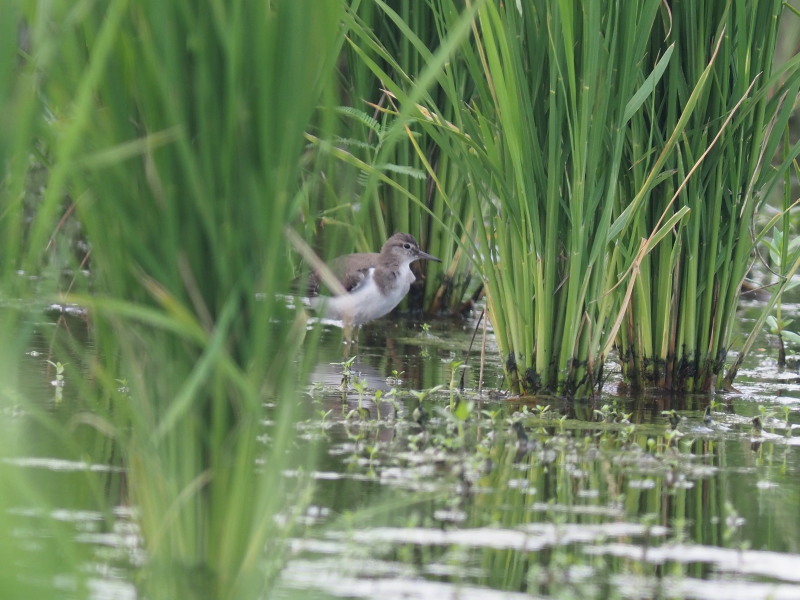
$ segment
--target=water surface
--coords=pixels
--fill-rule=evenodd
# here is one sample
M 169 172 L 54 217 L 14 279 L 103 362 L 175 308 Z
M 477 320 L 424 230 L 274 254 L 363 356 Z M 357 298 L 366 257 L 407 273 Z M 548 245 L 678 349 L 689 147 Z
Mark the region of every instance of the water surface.
M 437 321 L 425 327 L 400 318 L 366 325 L 353 363 L 347 367 L 339 329 L 326 328 L 312 381 L 297 400 L 303 409 L 295 450 L 319 457 L 312 473 L 285 472 L 287 478 L 309 477 L 315 483 L 312 499 L 291 542 L 288 561 L 275 598 L 741 598 L 800 598 L 800 376 L 796 370 L 779 370 L 768 343 L 753 353 L 737 381 L 737 392 L 714 396 L 620 395 L 613 371 L 604 395 L 594 401 L 567 402 L 559 398 L 511 399 L 503 391 L 501 369 L 492 335 L 487 338 L 482 393 L 479 389 L 481 333 L 469 351 L 475 322 Z M 19 441 L 24 453 L 2 456 L 1 469 L 25 474 L 35 496 L 17 495 L 4 506 L 28 552 L 16 560 L 61 597 L 136 598 L 136 572 L 146 559 L 136 532 L 136 508 L 129 505 L 120 459 L 101 427 L 106 408 L 86 404 L 72 382 L 91 373 L 80 352 L 53 343 L 52 323 L 43 323 L 26 357 L 24 393 L 41 399 L 40 408 L 66 425 L 71 437 L 61 440 L 31 413 L 9 407 L 0 418 L 0 435 Z M 58 534 L 79 542 L 81 554 L 43 574 L 34 567 L 48 554 L 54 521 Z M 33 498 L 48 498 L 53 509 L 33 509 Z M 83 341 L 74 322 L 63 334 Z M 67 364 L 63 380 L 57 380 L 56 363 Z M 703 419 L 703 410 L 712 401 L 711 421 Z M 759 417 L 763 428 L 754 430 L 753 417 Z

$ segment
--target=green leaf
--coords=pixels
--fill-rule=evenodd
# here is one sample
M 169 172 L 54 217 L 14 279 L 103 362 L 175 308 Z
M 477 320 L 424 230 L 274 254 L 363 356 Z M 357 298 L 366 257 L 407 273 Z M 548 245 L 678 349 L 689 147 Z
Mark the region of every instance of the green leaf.
M 790 331 L 785 331 L 781 333 L 784 341 L 788 341 L 796 345 L 800 345 L 800 334 Z
M 458 420 L 465 421 L 470 416 L 473 410 L 474 405 L 474 401 L 470 400 L 459 399 L 454 411 L 453 410 L 453 414 Z
M 376 165 L 376 168 L 382 171 L 389 171 L 397 174 L 406 175 L 421 180 L 426 180 L 427 174 L 422 170 L 409 166 L 388 163 L 380 165 Z
M 382 132 L 381 124 L 375 119 L 363 111 L 353 107 L 347 106 L 336 107 L 335 112 L 352 118 L 366 126 L 370 129 L 379 134 Z
M 663 75 L 668 65 L 674 49 L 675 44 L 670 45 L 653 70 L 639 89 L 634 94 L 626 105 L 622 124 L 624 125 L 628 123 L 632 117 L 639 109 L 646 99 L 654 92 L 656 85 Z

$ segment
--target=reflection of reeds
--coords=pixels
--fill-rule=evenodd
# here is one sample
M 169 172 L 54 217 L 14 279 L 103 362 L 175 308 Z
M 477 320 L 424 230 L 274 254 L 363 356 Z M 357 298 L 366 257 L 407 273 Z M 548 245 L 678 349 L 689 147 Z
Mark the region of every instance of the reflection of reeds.
M 601 8 L 597 3 L 467 3 L 476 14 L 469 39 L 462 39 L 463 17 L 455 1 L 439 0 L 429 6 L 439 32 L 437 52 L 431 50 L 430 30 L 410 26 L 403 15 L 380 3 L 395 34 L 424 59 L 416 71 L 392 61 L 380 39 L 355 25 L 352 43 L 389 95 L 376 112 L 399 118 L 447 213 L 430 217 L 452 231 L 478 232 L 461 238 L 460 248 L 472 255 L 483 278 L 490 313 L 512 388 L 517 392 L 591 395 L 600 388 L 604 360 L 613 346 L 619 349 L 625 375 L 634 386 L 655 385 L 674 390 L 709 390 L 720 382 L 741 282 L 750 262 L 753 241 L 749 231 L 759 201 L 790 163 L 787 158 L 778 169 L 766 169 L 784 132 L 799 85 L 797 59 L 770 76 L 780 2 L 678 3 L 640 2 L 633 11 L 628 3 L 613 2 Z M 447 159 L 448 170 L 440 173 L 416 141 L 418 127 L 435 142 L 439 159 Z M 433 76 L 428 72 L 444 52 L 449 58 Z M 463 206 L 473 209 L 467 222 Z
M 473 531 L 474 545 L 491 587 L 524 590 L 531 595 L 546 594 L 555 586 L 569 587 L 572 593 L 587 581 L 574 581 L 564 574 L 579 565 L 592 568 L 591 581 L 583 595 L 597 598 L 595 585 L 620 572 L 639 568 L 647 563 L 649 549 L 669 546 L 688 537 L 693 540 L 717 540 L 721 526 L 714 519 L 725 511 L 724 475 L 708 476 L 708 469 L 692 453 L 669 447 L 665 435 L 638 433 L 623 438 L 619 429 L 604 429 L 561 437 L 550 432 L 537 438 L 538 449 L 521 456 L 516 444 L 498 442 L 491 450 L 492 468 L 480 481 L 480 490 L 460 530 Z M 630 548 L 631 558 L 616 558 L 606 550 L 610 542 Z M 494 541 L 511 532 L 526 536 L 506 537 L 508 548 L 489 544 L 482 548 L 481 534 Z M 726 467 L 728 460 L 721 445 L 703 449 Z M 601 597 L 617 597 L 605 588 Z M 573 421 L 566 426 L 570 429 L 577 424 Z
M 30 89 L 20 85 L 19 122 L 2 143 L 18 166 L 27 161 L 34 132 L 42 137 L 50 172 L 46 190 L 26 239 L 31 249 L 26 265 L 33 270 L 51 232 L 64 195 L 70 193 L 91 246 L 95 296 L 79 298 L 91 310 L 100 353 L 94 373 L 114 402 L 108 415 L 98 418 L 120 443 L 148 559 L 142 582 L 147 597 L 255 598 L 280 568 L 287 528 L 303 505 L 281 475 L 293 436 L 292 417 L 298 350 L 307 326 L 275 298 L 293 276 L 284 229 L 298 217 L 304 131 L 328 140 L 328 122 L 315 111 L 330 99 L 332 69 L 344 38 L 339 27 L 343 9 L 339 3 L 306 1 L 207 3 L 114 0 L 94 5 L 48 4 L 30 10 Z M 21 214 L 3 211 L 4 242 L 18 254 L 23 230 L 12 218 Z M 118 378 L 126 379 L 129 397 L 116 392 Z M 278 407 L 266 410 L 265 398 Z

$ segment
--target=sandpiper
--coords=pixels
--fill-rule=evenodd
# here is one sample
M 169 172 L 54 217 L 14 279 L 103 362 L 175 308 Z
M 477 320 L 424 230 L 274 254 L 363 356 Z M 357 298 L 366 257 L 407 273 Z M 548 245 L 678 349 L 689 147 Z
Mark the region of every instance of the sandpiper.
M 406 233 L 396 233 L 385 242 L 380 253 L 357 253 L 340 256 L 331 261 L 329 268 L 343 286 L 345 294 L 330 296 L 318 296 L 321 279 L 319 273 L 312 273 L 309 280 L 309 306 L 329 318 L 341 320 L 346 328 L 358 326 L 387 314 L 399 304 L 409 291 L 411 285 L 416 279 L 409 266 L 412 262 L 423 259 L 441 262 L 441 260 L 421 250 L 414 237 Z

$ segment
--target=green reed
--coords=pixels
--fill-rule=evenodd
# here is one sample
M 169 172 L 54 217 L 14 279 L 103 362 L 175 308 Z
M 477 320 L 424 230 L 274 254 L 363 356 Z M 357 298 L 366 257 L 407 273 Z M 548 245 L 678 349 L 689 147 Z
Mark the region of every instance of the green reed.
M 796 155 L 798 147 L 780 148 L 800 85 L 799 57 L 794 56 L 772 74 L 781 3 L 738 0 L 719 3 L 672 2 L 669 13 L 662 11 L 659 29 L 676 48 L 663 78 L 657 83 L 653 98 L 631 122 L 630 173 L 620 183 L 633 193 L 656 159 L 650 148 L 662 146 L 678 123 L 695 82 L 706 73 L 711 78 L 690 119 L 675 152 L 664 162 L 662 182 L 647 195 L 648 210 L 640 212 L 627 251 L 635 252 L 636 238 L 650 230 L 663 216 L 685 207 L 691 211 L 676 232 L 642 261 L 618 344 L 625 374 L 636 387 L 651 385 L 673 390 L 707 391 L 721 385 L 743 280 L 753 261 L 755 215 Z M 652 56 L 664 51 L 658 35 L 652 36 L 649 51 Z
M 792 190 L 793 181 L 800 175 L 800 167 L 795 159 L 796 151 L 789 147 L 787 130 L 783 150 L 784 156 L 788 157 L 786 168 L 783 172 L 783 183 L 780 203 L 775 214 L 763 226 L 753 241 L 760 264 L 765 265 L 770 275 L 770 281 L 766 287 L 772 291 L 765 306 L 760 312 L 750 332 L 742 344 L 737 357 L 726 369 L 722 383 L 723 387 L 731 387 L 740 366 L 765 324 L 770 324 L 770 332 L 778 337 L 778 368 L 786 367 L 785 337 L 797 342 L 798 336 L 794 331 L 796 327 L 792 318 L 786 318 L 782 305 L 783 293 L 797 285 L 795 276 L 800 268 L 800 244 L 793 232 L 797 231 L 797 212 L 798 200 L 794 198 Z M 788 167 L 789 160 L 792 164 L 791 171 Z
M 355 24 L 353 39 L 361 57 L 399 103 L 393 117 L 411 116 L 436 144 L 438 155 L 450 158 L 448 179 L 467 182 L 456 190 L 438 185 L 435 193 L 464 231 L 463 206 L 472 207 L 469 225 L 478 233 L 461 238 L 459 250 L 471 254 L 484 280 L 489 311 L 513 391 L 591 396 L 602 385 L 604 360 L 615 347 L 619 351 L 626 378 L 637 388 L 651 383 L 670 389 L 709 389 L 721 376 L 740 286 L 749 265 L 753 243 L 750 228 L 755 210 L 797 153 L 793 146 L 777 169 L 767 168 L 787 123 L 797 88 L 797 59 L 792 59 L 773 77 L 771 67 L 780 2 L 678 3 L 669 9 L 661 2 L 639 2 L 634 9 L 624 3 L 472 2 L 466 8 L 476 12 L 471 38 L 454 48 L 453 28 L 465 14 L 457 2 L 441 0 L 428 3 L 435 14 L 440 47 L 451 54 L 424 94 L 419 94 L 420 78 L 370 58 L 383 47 Z M 377 3 L 428 66 L 433 56 L 427 30 L 418 30 L 382 2 Z M 438 181 L 437 164 L 422 162 L 432 181 Z
M 305 1 L 206 3 L 114 0 L 99 4 L 88 2 L 25 3 L 22 15 L 31 22 L 31 75 L 40 77 L 17 116 L 36 122 L 37 145 L 48 170 L 45 190 L 29 229 L 20 228 L 19 179 L 3 188 L 4 199 L 17 203 L 14 222 L 4 213 L 5 248 L 16 257 L 24 240 L 29 251 L 21 255 L 21 266 L 34 273 L 41 269 L 41 255 L 67 202 L 73 204 L 91 248 L 92 294 L 71 297 L 89 307 L 98 351 L 91 377 L 113 408 L 92 421 L 120 446 L 148 562 L 140 580 L 147 597 L 253 597 L 276 579 L 289 529 L 305 503 L 305 483 L 288 484 L 282 470 L 313 461 L 313 451 L 294 449 L 294 393 L 306 366 L 298 354 L 306 332 L 305 319 L 275 296 L 292 276 L 290 249 L 283 232 L 296 221 L 304 202 L 303 169 L 311 156 L 303 133 L 327 140 L 333 122 L 321 107 L 333 105 L 332 71 L 343 41 L 342 4 Z M 27 161 L 33 145 L 32 130 L 19 125 L 3 144 L 13 159 Z
M 462 241 L 474 234 L 475 209 L 465 202 L 454 209 L 443 201 L 438 189 L 445 189 L 448 195 L 459 196 L 465 193 L 466 182 L 459 177 L 460 169 L 450 156 L 442 153 L 422 128 L 402 115 L 393 82 L 413 87 L 433 61 L 433 50 L 439 43 L 441 20 L 429 4 L 379 0 L 353 3 L 347 15 L 350 32 L 343 56 L 340 81 L 343 96 L 348 104 L 337 110 L 346 135 L 336 140 L 337 154 L 327 167 L 328 195 L 315 218 L 325 237 L 338 239 L 341 249 L 353 250 L 353 243 L 341 244 L 341 240 L 355 240 L 356 249 L 375 252 L 394 231 L 407 231 L 413 234 L 427 252 L 442 258 L 444 262 L 420 265 L 425 274 L 418 293 L 411 293 L 410 306 L 433 312 L 458 310 L 464 298 L 475 289 L 469 257 L 460 250 L 459 237 Z M 420 88 L 428 98 L 442 98 L 442 91 L 435 85 Z M 469 96 L 472 85 L 462 70 L 460 83 L 463 97 Z M 449 119 L 456 111 L 449 105 L 441 116 Z M 341 185 L 355 180 L 359 182 L 355 189 Z
M 622 301 L 612 260 L 618 242 L 642 202 L 634 203 L 627 211 L 617 183 L 624 170 L 623 156 L 627 137 L 625 126 L 646 99 L 649 89 L 664 70 L 658 60 L 643 61 L 647 38 L 658 8 L 656 2 L 640 4 L 635 11 L 614 3 L 605 11 L 593 1 L 573 10 L 569 4 L 533 3 L 523 9 L 480 2 L 472 40 L 458 52 L 476 85 L 468 107 L 451 96 L 451 102 L 462 107 L 454 128 L 423 115 L 444 152 L 456 155 L 469 182 L 467 201 L 481 208 L 482 216 L 472 248 L 485 281 L 490 314 L 513 390 L 528 393 L 555 391 L 569 395 L 593 393 L 601 380 L 606 348 L 614 333 L 614 321 Z M 648 252 L 684 213 L 654 229 L 642 253 Z M 441 15 L 453 15 L 453 3 L 441 2 Z M 451 205 L 463 201 L 449 197 Z
M 47 370 L 39 368 L 46 362 L 28 356 L 37 335 L 49 335 L 51 326 L 41 324 L 43 314 L 31 314 L 31 307 L 40 311 L 44 304 L 38 293 L 56 285 L 36 277 L 57 262 L 55 240 L 35 250 L 36 270 L 26 270 L 26 254 L 33 251 L 26 235 L 29 223 L 36 218 L 35 209 L 40 198 L 37 142 L 45 126 L 38 97 L 45 60 L 33 61 L 30 51 L 30 33 L 39 24 L 32 20 L 24 28 L 29 2 L 6 2 L 0 25 L 0 161 L 0 336 L 0 411 L 2 415 L 0 451 L 0 486 L 3 490 L 0 500 L 0 558 L 7 567 L 0 576 L 0 596 L 7 598 L 53 598 L 56 582 L 71 585 L 75 593 L 88 594 L 86 564 L 90 557 L 86 545 L 77 542 L 75 523 L 55 517 L 55 510 L 75 506 L 102 511 L 109 506 L 100 494 L 99 477 L 87 472 L 63 475 L 61 484 L 69 477 L 70 488 L 53 490 L 51 481 L 37 469 L 14 462 L 33 456 L 51 457 L 54 450 L 62 458 L 93 461 L 81 434 L 73 422 L 71 429 L 57 423 L 63 417 L 54 403 L 61 388 L 48 400 L 35 392 L 50 388 Z M 50 222 L 52 233 L 57 223 Z

